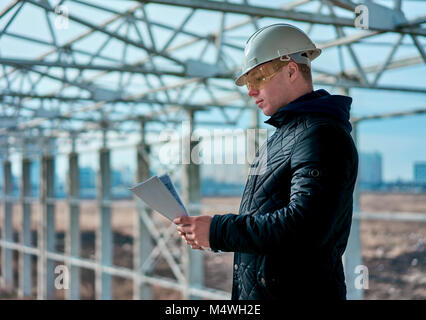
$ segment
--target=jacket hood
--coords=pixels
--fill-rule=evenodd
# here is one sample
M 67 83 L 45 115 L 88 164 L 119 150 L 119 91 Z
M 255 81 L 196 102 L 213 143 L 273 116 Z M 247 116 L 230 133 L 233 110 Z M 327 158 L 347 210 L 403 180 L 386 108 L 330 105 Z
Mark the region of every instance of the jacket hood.
M 349 120 L 350 118 L 350 109 L 352 101 L 351 97 L 340 95 L 332 95 L 323 89 L 318 89 L 320 90 L 313 91 L 302 96 L 282 107 L 274 114 L 270 118 L 264 122 L 275 127 L 280 127 L 283 123 L 284 119 L 292 113 L 325 113 L 339 120 L 348 128 L 349 132 L 352 130 L 352 126 Z

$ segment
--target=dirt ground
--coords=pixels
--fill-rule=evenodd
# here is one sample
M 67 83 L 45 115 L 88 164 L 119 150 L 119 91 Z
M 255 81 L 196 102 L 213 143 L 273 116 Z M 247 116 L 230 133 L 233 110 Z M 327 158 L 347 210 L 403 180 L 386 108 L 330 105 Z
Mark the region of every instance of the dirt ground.
M 361 220 L 360 231 L 363 264 L 368 267 L 369 279 L 369 287 L 365 292 L 364 299 L 426 299 L 426 222 L 411 222 L 372 220 Z M 112 207 L 112 224 L 114 232 L 114 249 L 113 260 L 115 265 L 129 268 L 133 267 L 133 237 L 134 205 L 128 201 L 121 201 Z M 361 210 L 368 212 L 411 212 L 426 213 L 426 194 L 391 194 L 369 193 L 361 195 Z M 232 253 L 213 254 L 215 253 L 203 253 L 205 282 L 207 287 L 230 292 L 232 277 Z M 95 259 L 95 235 L 93 231 L 97 224 L 96 201 L 86 201 L 81 205 L 82 253 L 83 258 Z M 216 208 L 203 210 L 203 214 L 237 213 L 241 198 L 223 197 L 221 198 L 203 198 L 203 204 Z M 66 203 L 58 202 L 56 209 L 57 251 L 64 252 L 64 231 L 68 224 Z M 133 281 L 113 276 L 113 299 L 132 299 Z M 81 269 L 81 299 L 94 299 L 94 271 L 86 269 Z M 153 299 L 182 299 L 181 293 L 154 285 L 152 289 Z M 160 258 L 155 265 L 153 272 L 158 275 L 173 278 L 171 270 L 164 259 Z M 7 290 L 3 288 L 0 292 L 0 299 L 17 299 L 16 290 Z M 17 231 L 21 224 L 19 207 L 15 210 L 13 223 Z M 33 226 L 36 231 L 38 206 L 33 207 Z M 17 267 L 19 258 L 15 251 L 15 284 L 18 283 Z M 63 299 L 63 291 L 58 290 L 56 298 Z M 162 217 L 155 220 L 158 227 L 163 222 Z M 35 279 L 36 261 L 34 257 L 33 269 Z M 34 281 L 33 299 L 36 295 L 36 285 Z M 34 231 L 33 238 L 36 244 L 36 232 Z M 179 261 L 179 249 L 176 257 Z M 15 236 L 17 242 L 18 236 L 17 232 Z
M 426 299 L 426 222 L 411 222 L 368 220 L 362 220 L 360 228 L 363 264 L 367 266 L 369 271 L 369 289 L 365 291 L 365 299 Z M 426 213 L 426 194 L 389 194 L 371 193 L 361 195 L 361 210 L 367 212 L 411 212 Z

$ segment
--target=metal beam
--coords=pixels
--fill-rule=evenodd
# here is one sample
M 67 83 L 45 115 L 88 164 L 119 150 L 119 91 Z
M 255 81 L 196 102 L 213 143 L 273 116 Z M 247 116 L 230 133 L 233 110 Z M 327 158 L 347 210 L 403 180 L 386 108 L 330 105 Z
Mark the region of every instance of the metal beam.
M 370 89 L 390 91 L 406 92 L 413 93 L 426 93 L 426 88 L 402 86 L 386 85 L 379 85 L 371 86 L 352 81 L 338 80 L 332 80 L 328 81 L 324 80 L 314 80 L 314 84 L 321 85 L 332 86 L 336 86 L 349 89 L 351 88 Z
M 54 157 L 48 154 L 44 154 L 41 159 L 41 164 L 40 168 L 41 172 L 40 183 L 40 196 L 41 210 L 39 219 L 38 236 L 38 247 L 40 254 L 38 261 L 37 280 L 38 290 L 37 294 L 39 299 L 44 300 L 49 299 L 53 299 L 55 291 L 54 282 L 55 275 L 54 271 L 55 265 L 54 261 L 48 258 L 46 254 L 48 252 L 55 252 L 56 241 L 55 228 L 55 205 L 48 201 L 48 198 L 54 198 Z
M 257 17 L 263 17 L 283 19 L 297 21 L 326 25 L 332 25 L 344 27 L 350 27 L 355 28 L 353 19 L 338 17 L 334 17 L 318 13 L 319 14 L 290 10 L 288 11 L 272 8 L 263 7 L 244 4 L 238 4 L 226 2 L 222 2 L 207 0 L 136 0 L 141 3 L 153 3 L 192 8 L 213 11 L 247 15 Z M 414 29 L 400 28 L 396 29 L 371 29 L 373 30 L 420 35 L 426 36 L 426 29 L 418 28 Z
M 12 166 L 12 163 L 9 159 L 3 160 L 3 196 L 5 200 L 4 203 L 4 211 L 2 225 L 2 240 L 7 241 L 13 241 L 13 232 L 14 234 L 12 217 L 13 203 L 10 198 L 13 196 Z M 12 289 L 14 281 L 13 276 L 13 254 L 12 250 L 3 247 L 2 250 L 1 263 L 2 279 L 1 277 L 2 286 L 8 289 Z
M 372 115 L 357 117 L 353 117 L 351 121 L 355 123 L 362 121 L 371 120 L 384 119 L 400 117 L 407 116 L 415 115 L 424 114 L 426 113 L 426 105 L 425 107 L 412 109 L 407 111 L 395 112 L 380 114 Z
M 364 39 L 375 36 L 384 32 L 376 31 L 363 31 L 358 33 L 349 35 L 350 36 L 341 36 L 334 40 L 324 43 L 318 45 L 319 48 L 324 50 L 325 49 L 332 47 L 345 45 L 357 42 L 362 39 Z
M 347 285 L 347 296 L 348 300 L 362 300 L 364 295 L 363 288 L 357 288 L 356 283 L 356 274 L 358 273 L 357 268 L 362 265 L 362 260 L 360 234 L 360 220 L 356 219 L 352 219 L 347 246 L 343 256 L 344 271 Z M 354 189 L 353 196 L 353 214 L 357 214 L 360 210 L 359 185 L 359 180 L 357 179 Z M 353 129 L 351 133 L 355 145 L 358 149 L 358 130 L 357 123 L 352 121 L 353 125 Z M 349 95 L 349 89 L 342 89 L 343 94 Z
M 152 211 L 150 208 L 143 206 L 140 199 L 137 199 L 137 207 L 135 216 L 134 231 L 134 268 L 137 272 L 138 276 L 134 282 L 133 291 L 133 295 L 134 299 L 142 299 L 147 300 L 152 299 L 152 286 L 147 283 L 143 283 L 140 275 L 148 273 L 143 271 L 143 267 L 149 258 L 153 248 L 152 238 L 147 226 L 141 216 L 143 211 L 145 211 L 147 217 L 152 218 Z M 137 149 L 137 170 L 135 179 L 135 183 L 139 183 L 150 178 L 149 146 L 146 143 L 146 129 L 145 131 L 146 120 L 142 120 L 140 123 L 140 143 Z M 147 270 L 152 271 L 152 267 Z
M 71 20 L 85 26 L 111 37 L 138 48 L 145 50 L 148 54 L 156 56 L 160 56 L 175 63 L 179 65 L 184 65 L 184 63 L 179 60 L 168 55 L 156 51 L 143 45 L 138 42 L 131 40 L 116 33 L 111 32 L 77 16 L 70 14 L 67 16 Z M 47 11 L 54 13 L 54 9 L 47 5 L 43 3 L 37 2 L 33 0 L 24 0 Z
M 191 137 L 193 133 L 195 111 L 188 111 L 189 127 L 182 135 L 181 145 L 182 155 L 181 161 L 182 165 L 182 200 L 190 216 L 199 216 L 201 212 L 199 208 L 201 201 L 200 168 L 198 162 L 199 159 L 192 159 L 194 147 L 195 149 L 199 143 L 198 141 L 192 141 Z M 202 252 L 198 250 L 193 250 L 183 243 L 184 249 L 186 281 L 188 288 L 192 286 L 199 287 L 203 287 L 204 277 L 204 269 Z M 194 296 L 189 294 L 189 290 L 187 288 L 184 292 L 184 299 L 195 298 Z
M 32 212 L 31 204 L 24 199 L 31 197 L 31 174 L 30 174 L 32 162 L 29 157 L 28 159 L 25 153 L 22 162 L 21 195 L 22 217 L 22 227 L 20 241 L 21 245 L 26 246 L 32 246 L 32 237 L 31 220 Z M 32 293 L 32 262 L 31 257 L 28 253 L 21 252 L 19 258 L 19 297 L 31 297 Z
M 104 205 L 106 201 L 110 200 L 111 196 L 111 174 L 110 151 L 107 147 L 106 140 L 106 129 L 103 130 L 103 145 L 99 152 L 99 166 L 98 179 L 99 183 L 98 190 L 98 227 L 96 230 L 96 258 L 99 264 L 102 266 L 108 267 L 113 265 L 113 236 L 111 224 L 111 207 Z M 95 283 L 96 299 L 105 300 L 110 300 L 112 297 L 112 278 L 110 274 L 103 273 L 101 269 L 96 269 Z
M 424 47 L 420 41 L 418 40 L 416 36 L 412 35 L 411 34 L 412 39 L 420 54 L 425 64 L 426 62 L 426 55 Z
M 35 66 L 54 67 L 63 69 L 92 70 L 97 70 L 109 72 L 117 72 L 128 73 L 145 74 L 164 75 L 180 77 L 187 77 L 187 73 L 183 71 L 163 70 L 159 70 L 151 68 L 141 67 L 133 65 L 124 65 L 124 64 L 115 66 L 111 65 L 87 64 L 83 64 L 71 63 L 56 61 L 56 62 L 37 60 L 20 59 L 12 58 L 0 58 L 0 64 L 11 65 L 16 67 L 25 66 Z M 219 78 L 232 79 L 234 74 L 229 73 L 216 73 L 213 78 Z
M 78 155 L 75 151 L 75 137 L 72 137 L 72 151 L 68 156 L 68 177 L 67 181 L 68 187 L 68 192 L 67 196 L 69 212 L 69 227 L 66 236 L 66 253 L 68 256 L 78 258 L 81 254 L 80 213 L 80 209 L 79 204 L 71 201 L 73 199 L 77 199 L 80 197 L 80 193 L 79 189 L 80 187 L 78 161 Z M 69 299 L 76 300 L 80 299 L 80 277 L 81 275 L 79 266 L 68 264 L 67 266 L 70 273 L 70 279 L 69 288 L 66 293 L 66 298 Z
M 0 60 L 0 64 L 10 65 L 15 67 L 26 66 L 37 66 L 52 67 L 64 69 L 91 70 L 97 70 L 111 72 L 118 72 L 146 74 L 167 75 L 182 77 L 186 76 L 184 72 L 179 72 L 170 70 L 168 71 L 159 71 L 147 68 L 144 68 L 133 65 L 116 65 L 118 66 L 110 65 L 88 64 L 83 64 L 64 62 L 57 61 L 53 62 L 52 61 L 34 60 L 25 59 L 7 58 L 2 57 Z M 230 77 L 231 75 L 227 76 Z

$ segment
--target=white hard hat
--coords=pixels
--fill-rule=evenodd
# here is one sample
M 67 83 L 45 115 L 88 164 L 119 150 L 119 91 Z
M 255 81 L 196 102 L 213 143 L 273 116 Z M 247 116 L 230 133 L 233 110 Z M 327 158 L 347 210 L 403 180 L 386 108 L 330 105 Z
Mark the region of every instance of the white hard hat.
M 248 72 L 257 66 L 266 62 L 279 58 L 288 60 L 292 59 L 297 63 L 304 63 L 310 66 L 310 62 L 319 56 L 321 52 L 304 32 L 298 28 L 289 24 L 280 23 L 264 27 L 258 30 L 248 39 L 245 47 L 243 64 L 241 69 L 242 71 L 235 81 L 236 85 L 241 86 L 245 84 L 245 77 Z

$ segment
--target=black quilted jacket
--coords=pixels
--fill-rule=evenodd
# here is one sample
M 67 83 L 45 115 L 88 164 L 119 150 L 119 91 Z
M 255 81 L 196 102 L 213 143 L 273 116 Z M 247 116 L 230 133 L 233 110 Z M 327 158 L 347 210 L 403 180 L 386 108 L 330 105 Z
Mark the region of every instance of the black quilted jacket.
M 346 96 L 332 95 L 321 89 L 305 95 L 282 108 L 265 122 L 277 128 L 275 132 L 259 149 L 247 180 L 238 214 L 214 215 L 210 229 L 210 244 L 212 249 L 235 252 L 234 261 L 232 299 L 346 299 L 346 289 L 342 261 L 342 256 L 346 247 L 352 219 L 352 197 L 358 169 L 358 155 L 350 133 L 349 111 L 352 99 Z

